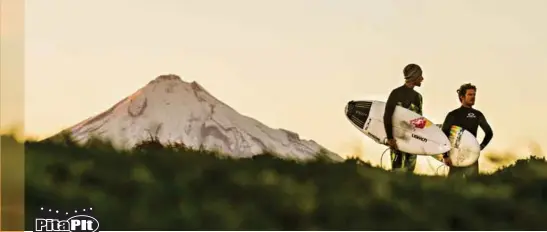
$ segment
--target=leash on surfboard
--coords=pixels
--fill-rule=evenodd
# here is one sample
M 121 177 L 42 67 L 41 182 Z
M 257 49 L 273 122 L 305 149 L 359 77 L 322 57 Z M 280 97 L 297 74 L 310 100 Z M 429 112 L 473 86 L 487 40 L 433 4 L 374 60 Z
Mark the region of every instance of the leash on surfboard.
M 441 175 L 441 173 L 439 173 L 439 171 L 441 168 L 442 167 L 446 167 L 444 168 L 448 167 L 447 165 L 443 163 L 441 164 L 436 168 L 432 165 L 434 164 L 431 164 L 431 160 L 429 156 L 427 160 L 429 167 L 432 169 L 430 170 L 435 170 L 435 174 L 437 175 Z
M 441 164 L 441 166 L 440 164 L 438 168 L 437 166 L 436 174 L 439 175 L 440 175 L 439 173 L 439 169 L 442 167 L 445 167 L 446 169 L 447 166 L 443 164 Z
M 444 164 L 441 164 L 435 169 L 431 163 L 431 160 L 429 159 L 427 159 L 428 163 L 430 167 L 430 168 L 435 170 L 435 174 L 438 175 L 442 175 L 439 172 L 442 167 L 449 167 Z M 385 169 L 385 167 L 383 165 L 383 158 L 385 154 L 391 148 L 386 148 L 382 153 L 380 159 L 380 167 Z
M 448 167 L 447 165 L 443 163 L 444 164 L 441 164 L 437 167 L 435 172 L 437 176 L 438 175 L 441 175 L 441 173 L 439 173 L 439 170 L 443 167 L 447 168 Z M 428 161 L 428 162 L 430 165 L 431 167 L 431 162 L 429 158 Z
M 383 163 L 382 160 L 383 162 L 383 157 L 386 152 L 387 151 L 391 149 L 389 148 L 388 148 L 385 150 L 384 151 L 381 155 L 380 162 L 380 167 L 383 168 L 385 167 L 383 167 Z

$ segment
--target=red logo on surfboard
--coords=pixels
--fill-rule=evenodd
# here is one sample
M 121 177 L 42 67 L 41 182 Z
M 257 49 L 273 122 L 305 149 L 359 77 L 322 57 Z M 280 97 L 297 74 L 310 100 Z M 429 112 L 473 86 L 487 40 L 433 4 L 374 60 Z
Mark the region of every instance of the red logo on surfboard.
M 421 118 L 417 118 L 410 121 L 411 124 L 416 128 L 422 129 L 426 127 L 428 127 L 432 124 L 428 120 L 423 117 L 419 117 Z

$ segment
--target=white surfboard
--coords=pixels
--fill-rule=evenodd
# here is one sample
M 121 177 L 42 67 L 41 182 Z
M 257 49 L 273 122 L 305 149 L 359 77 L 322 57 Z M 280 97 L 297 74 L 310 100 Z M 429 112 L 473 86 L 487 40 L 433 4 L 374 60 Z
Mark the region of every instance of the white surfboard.
M 475 136 L 468 131 L 458 126 L 452 126 L 450 130 L 450 134 L 448 138 L 450 141 L 452 149 L 450 150 L 448 155 L 451 162 L 452 166 L 459 167 L 464 167 L 469 166 L 477 161 L 480 155 L 480 145 Z M 442 154 L 438 154 L 440 155 L 433 157 L 442 162 Z M 442 128 L 442 124 L 436 124 L 437 127 Z
M 451 149 L 450 142 L 439 127 L 426 118 L 410 110 L 397 105 L 392 118 L 393 134 L 399 150 L 405 152 L 418 155 L 432 156 L 448 152 Z M 351 101 L 346 105 L 345 114 L 349 121 L 360 131 L 378 143 L 385 145 L 387 144 L 387 136 L 384 128 L 383 117 L 386 103 L 381 101 L 371 100 L 363 100 L 361 101 Z

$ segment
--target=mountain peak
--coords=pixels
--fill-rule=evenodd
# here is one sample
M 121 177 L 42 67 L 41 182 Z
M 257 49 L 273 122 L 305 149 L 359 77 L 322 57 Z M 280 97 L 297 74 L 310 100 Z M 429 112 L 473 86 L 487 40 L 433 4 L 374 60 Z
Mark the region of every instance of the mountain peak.
M 150 82 L 153 83 L 165 81 L 176 81 L 183 82 L 180 76 L 173 74 L 165 74 L 157 77 L 153 80 Z
M 215 98 L 196 81 L 188 82 L 184 81 L 180 76 L 173 74 L 165 74 L 156 77 L 156 78 L 150 81 L 146 87 L 153 86 L 154 90 L 158 85 L 166 84 L 165 92 L 161 93 L 172 93 L 176 86 L 180 85 L 184 87 L 178 89 L 177 91 L 185 90 L 186 91 L 191 91 L 196 93 L 198 92 L 202 92 L 208 95 L 213 98 Z M 154 93 L 159 95 L 159 92 Z
M 161 143 L 180 142 L 191 148 L 203 147 L 210 150 L 218 150 L 223 153 L 238 157 L 248 157 L 269 151 L 286 158 L 306 159 L 312 158 L 321 151 L 327 151 L 327 155 L 336 160 L 341 160 L 341 158 L 313 141 L 300 139 L 297 133 L 284 129 L 273 129 L 250 117 L 242 115 L 226 104 L 217 99 L 196 82 L 184 82 L 179 76 L 172 74 L 158 76 L 145 86 L 116 104 L 106 111 L 77 124 L 67 130 L 75 140 L 83 143 L 93 136 L 110 140 L 114 146 L 124 149 L 130 149 L 140 142 L 149 138 L 151 134 L 159 139 Z

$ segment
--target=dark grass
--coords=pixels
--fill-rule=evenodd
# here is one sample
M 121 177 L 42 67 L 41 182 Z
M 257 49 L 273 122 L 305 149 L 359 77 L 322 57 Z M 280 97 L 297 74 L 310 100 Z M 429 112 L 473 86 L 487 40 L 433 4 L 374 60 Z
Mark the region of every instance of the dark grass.
M 279 159 L 268 153 L 251 159 L 230 159 L 213 152 L 186 149 L 182 144 L 164 147 L 152 141 L 130 152 L 115 151 L 108 143 L 96 142 L 82 148 L 67 140 L 61 143 L 26 141 L 25 145 L 26 153 L 26 230 L 32 230 L 35 217 L 42 206 L 64 209 L 93 207 L 102 231 L 107 230 L 543 230 L 547 229 L 547 162 L 537 158 L 522 160 L 493 174 L 464 179 L 394 173 L 371 166 L 357 159 L 350 159 L 343 162 L 332 162 L 325 158 L 306 163 Z

